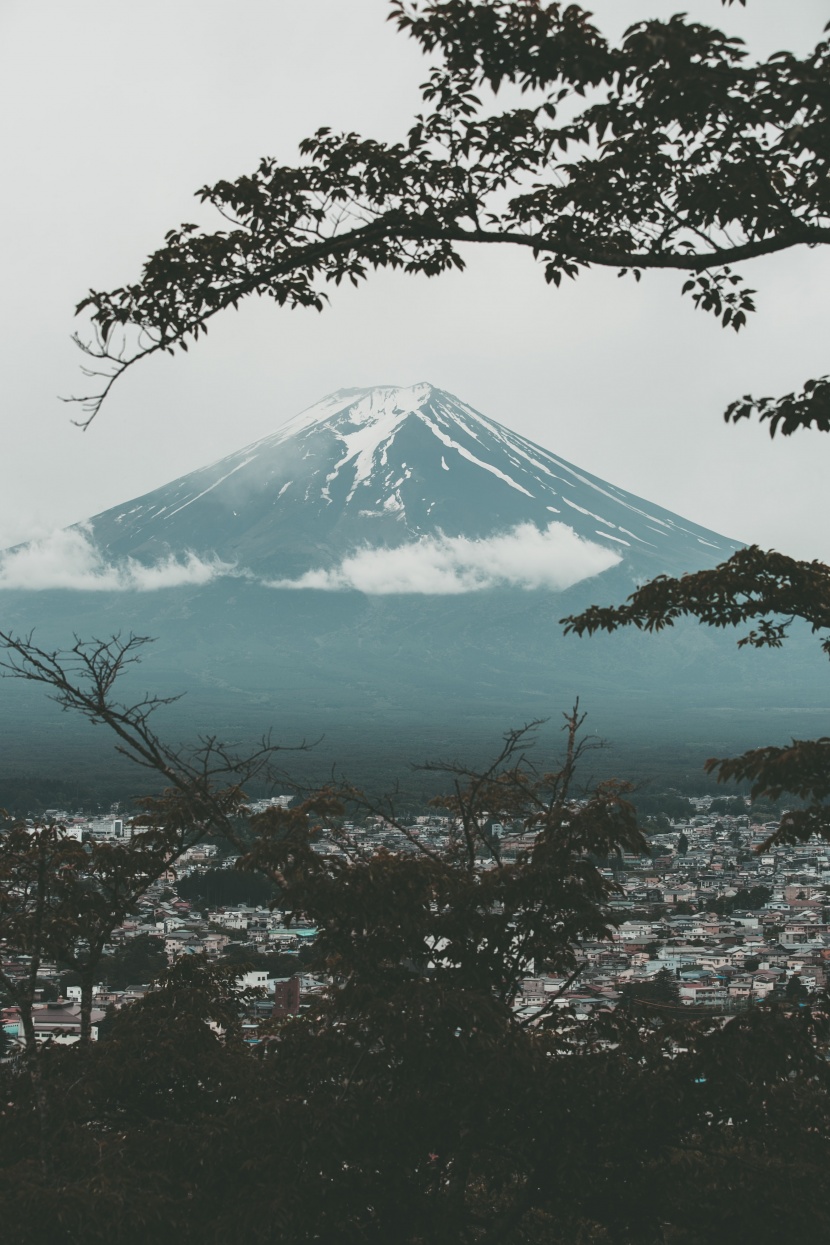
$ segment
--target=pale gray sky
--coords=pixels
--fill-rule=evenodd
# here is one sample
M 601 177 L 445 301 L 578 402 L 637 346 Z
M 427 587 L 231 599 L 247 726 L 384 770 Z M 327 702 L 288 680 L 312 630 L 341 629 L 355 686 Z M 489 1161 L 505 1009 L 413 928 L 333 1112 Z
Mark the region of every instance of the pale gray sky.
M 141 260 L 181 221 L 202 219 L 192 193 L 206 182 L 247 172 L 265 154 L 293 163 L 298 140 L 324 123 L 391 141 L 403 135 L 420 103 L 417 89 L 428 64 L 387 22 L 382 0 L 71 0 L 0 0 L 0 149 L 5 179 L 0 316 L 3 347 L 3 488 L 0 497 L 0 547 L 89 516 L 268 434 L 293 414 L 340 386 L 431 381 L 586 469 L 730 537 L 830 561 L 830 527 L 826 520 L 830 437 L 811 434 L 772 444 L 759 427 L 725 428 L 720 411 L 741 393 L 782 393 L 830 370 L 826 317 L 830 288 L 830 255 L 805 251 L 758 262 L 746 271 L 759 291 L 759 315 L 737 339 L 679 298 L 680 274 L 649 277 L 638 287 L 609 273 L 593 273 L 557 293 L 527 255 L 470 253 L 468 272 L 431 281 L 381 273 L 358 290 L 334 291 L 327 312 L 287 312 L 256 302 L 212 324 L 210 336 L 186 356 L 151 360 L 124 378 L 90 430 L 81 434 L 56 396 L 85 390 L 78 353 L 70 342 L 74 306 L 90 286 L 109 288 L 137 277 Z M 756 0 L 724 10 L 716 0 L 602 0 L 592 6 L 608 30 L 618 30 L 639 16 L 668 15 L 680 7 L 744 36 L 762 54 L 784 46 L 800 52 L 816 41 L 830 15 L 828 0 Z

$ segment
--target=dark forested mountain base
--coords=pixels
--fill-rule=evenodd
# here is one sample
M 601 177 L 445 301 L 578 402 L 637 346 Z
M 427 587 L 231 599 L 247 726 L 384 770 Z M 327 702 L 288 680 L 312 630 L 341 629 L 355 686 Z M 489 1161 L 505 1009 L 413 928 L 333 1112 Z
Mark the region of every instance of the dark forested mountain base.
M 159 637 L 124 679 L 125 693 L 186 694 L 163 714 L 165 734 L 186 740 L 201 732 L 248 743 L 268 730 L 284 745 L 319 741 L 309 754 L 286 752 L 285 771 L 303 781 L 320 780 L 336 765 L 357 781 L 385 787 L 392 777 L 404 778 L 410 763 L 451 755 L 482 759 L 501 730 L 539 718 L 552 717 L 554 735 L 560 715 L 579 696 L 591 730 L 614 744 L 613 753 L 595 759 L 599 771 L 647 778 L 700 772 L 703 760 L 774 739 L 820 734 L 827 708 L 821 654 L 795 635 L 783 652 L 737 652 L 734 636 L 686 622 L 657 637 L 627 632 L 590 639 L 563 637 L 556 620 L 588 599 L 596 584 L 561 594 L 490 592 L 467 597 L 360 598 L 358 594 L 276 593 L 251 584 L 146 594 L 3 593 L 9 628 L 29 631 L 42 646 L 65 645 L 72 637 L 132 632 Z M 0 682 L 0 780 L 14 803 L 25 799 L 29 775 L 42 782 L 71 781 L 80 801 L 123 798 L 130 771 L 119 764 L 108 737 L 58 709 L 36 687 Z M 40 797 L 47 806 L 54 802 L 45 786 Z

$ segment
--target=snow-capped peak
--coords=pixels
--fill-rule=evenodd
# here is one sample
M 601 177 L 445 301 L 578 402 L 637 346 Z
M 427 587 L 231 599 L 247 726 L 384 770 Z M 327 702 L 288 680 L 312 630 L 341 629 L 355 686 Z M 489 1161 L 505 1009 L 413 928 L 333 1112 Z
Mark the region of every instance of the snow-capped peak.
M 356 426 L 373 426 L 377 428 L 379 440 L 409 415 L 421 409 L 433 394 L 433 386 L 426 381 L 410 386 L 378 386 L 366 389 L 350 388 L 341 389 L 327 396 L 288 421 L 274 433 L 273 441 L 280 442 L 313 429 L 346 422 Z
M 484 540 L 531 525 L 543 533 L 554 523 L 623 560 L 633 580 L 664 570 L 673 573 L 724 559 L 736 545 L 583 471 L 426 381 L 411 385 L 340 389 L 293 418 L 266 438 L 93 521 L 96 537 L 106 547 L 134 557 L 156 548 L 197 550 L 284 577 L 282 567 L 304 571 L 366 548 L 393 548 L 424 540 Z

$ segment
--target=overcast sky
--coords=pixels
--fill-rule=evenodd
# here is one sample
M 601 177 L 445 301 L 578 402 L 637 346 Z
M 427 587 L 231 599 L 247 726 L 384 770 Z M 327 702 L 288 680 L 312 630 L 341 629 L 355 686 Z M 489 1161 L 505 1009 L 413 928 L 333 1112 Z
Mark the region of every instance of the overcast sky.
M 180 221 L 204 219 L 191 196 L 203 183 L 248 172 L 264 154 L 294 163 L 299 139 L 325 123 L 391 141 L 405 135 L 428 63 L 389 23 L 381 0 L 0 0 L 0 106 L 5 193 L 0 294 L 3 352 L 3 488 L 0 494 L 0 547 L 81 519 L 133 497 L 262 436 L 323 395 L 344 386 L 431 381 L 580 466 L 732 538 L 830 561 L 830 527 L 826 521 L 830 438 L 808 433 L 774 445 L 758 426 L 724 427 L 720 412 L 738 395 L 784 392 L 830 370 L 826 314 L 830 297 L 830 255 L 806 251 L 755 262 L 747 271 L 758 291 L 759 314 L 738 338 L 679 298 L 681 274 L 648 277 L 639 285 L 597 272 L 557 293 L 526 254 L 471 252 L 468 272 L 431 281 L 381 273 L 358 290 L 334 291 L 327 312 L 285 312 L 263 301 L 226 315 L 190 355 L 150 360 L 125 377 L 90 430 L 81 434 L 57 395 L 85 391 L 78 352 L 70 342 L 74 307 L 89 287 L 109 288 L 136 278 L 142 260 Z M 828 0 L 756 0 L 724 10 L 716 0 L 604 0 L 591 6 L 610 32 L 641 16 L 668 15 L 680 7 L 741 35 L 760 53 L 813 46 L 830 14 Z

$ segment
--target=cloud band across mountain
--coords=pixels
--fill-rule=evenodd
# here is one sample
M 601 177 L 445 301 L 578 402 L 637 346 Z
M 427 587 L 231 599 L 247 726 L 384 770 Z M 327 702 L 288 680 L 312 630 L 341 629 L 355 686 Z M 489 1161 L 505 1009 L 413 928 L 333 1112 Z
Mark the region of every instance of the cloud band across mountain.
M 579 536 L 565 524 L 553 521 L 544 530 L 525 522 L 502 534 L 476 540 L 463 537 L 431 536 L 393 548 L 364 548 L 342 560 L 334 569 L 312 569 L 297 578 L 266 581 L 268 587 L 284 589 L 355 590 L 370 595 L 412 594 L 433 595 L 460 594 L 507 586 L 528 590 L 543 588 L 560 592 L 621 562 L 620 554 Z
M 93 542 L 88 531 L 82 525 L 73 528 L 56 531 L 45 537 L 0 554 L 0 588 L 24 590 L 64 589 L 101 592 L 124 591 L 150 591 L 187 585 L 201 585 L 219 576 L 237 573 L 234 566 L 215 559 L 205 560 L 189 551 L 178 557 L 171 554 L 147 566 L 132 557 L 109 563 Z
M 500 535 L 479 539 L 433 535 L 397 547 L 361 548 L 330 569 L 312 569 L 295 579 L 261 580 L 265 587 L 297 590 L 356 591 L 371 595 L 415 594 L 426 595 L 462 594 L 500 587 L 562 591 L 621 562 L 619 553 L 583 538 L 562 522 L 551 522 L 544 530 L 525 522 Z M 203 585 L 222 577 L 258 578 L 251 572 L 217 558 L 203 558 L 192 552 L 166 556 L 149 565 L 129 557 L 110 562 L 95 544 L 90 531 L 80 526 L 55 532 L 0 555 L 0 589 L 35 590 L 61 589 L 91 592 L 145 592 L 190 585 Z

